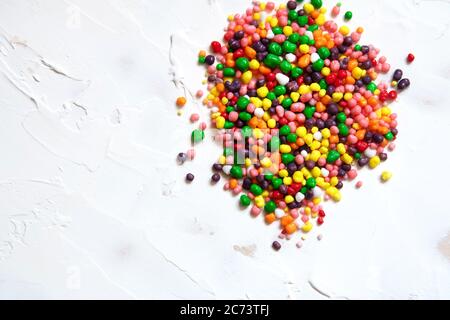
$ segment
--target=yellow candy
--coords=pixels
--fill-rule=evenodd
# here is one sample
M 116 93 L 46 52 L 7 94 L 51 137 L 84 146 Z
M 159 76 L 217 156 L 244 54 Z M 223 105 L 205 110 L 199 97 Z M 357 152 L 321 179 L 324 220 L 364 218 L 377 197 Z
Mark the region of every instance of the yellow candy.
M 288 26 L 285 26 L 283 29 L 283 33 L 287 36 L 288 36 L 292 35 L 293 31 L 292 27 Z
M 268 110 L 272 105 L 272 101 L 266 98 L 263 101 L 263 106 L 264 110 Z
M 343 36 L 347 36 L 350 32 L 350 31 L 349 27 L 345 26 L 341 26 L 339 30 L 339 31 Z
M 265 203 L 264 199 L 261 194 L 260 196 L 255 197 L 254 201 L 256 206 L 259 208 L 260 208 L 264 207 Z
M 262 139 L 264 137 L 264 133 L 261 129 L 257 128 L 256 127 L 253 131 L 253 134 L 254 138 L 258 139 Z
M 264 158 L 263 158 L 260 162 L 262 166 L 262 167 L 266 168 L 270 168 L 272 165 L 272 160 L 271 162 L 270 158 L 266 157 Z
M 293 175 L 293 179 L 295 183 L 302 183 L 304 179 L 303 177 L 303 173 L 300 171 L 296 171 Z
M 320 14 L 316 19 L 315 21 L 317 25 L 321 26 L 325 24 L 326 20 L 325 16 L 324 14 Z
M 275 128 L 276 126 L 276 121 L 273 119 L 269 119 L 267 122 L 267 126 L 271 129 Z
M 339 179 L 337 177 L 333 177 L 330 179 L 330 183 L 333 187 L 335 186 L 339 183 Z
M 320 168 L 316 167 L 314 167 L 311 171 L 311 173 L 314 178 L 319 178 L 317 177 L 321 176 L 321 172 Z
M 288 176 L 289 174 L 287 170 L 283 169 L 278 172 L 279 177 L 284 178 Z
M 369 167 L 373 169 L 377 167 L 380 163 L 381 161 L 379 157 L 377 156 L 372 157 L 369 161 Z
M 345 92 L 344 99 L 346 101 L 348 101 L 352 99 L 353 98 L 353 94 L 348 92 L 346 94 Z
M 321 145 L 321 142 L 320 142 L 316 140 L 314 141 L 310 144 L 311 151 L 312 150 L 316 150 L 320 149 Z
M 302 231 L 306 233 L 310 232 L 312 230 L 313 226 L 311 222 L 309 221 L 305 223 L 302 227 Z
M 290 96 L 294 103 L 295 103 L 296 101 L 297 103 L 300 98 L 300 94 L 297 92 L 292 92 L 290 95 Z
M 317 92 L 321 90 L 320 85 L 317 83 L 313 83 L 310 85 L 310 89 L 314 92 Z
M 286 204 L 290 204 L 291 203 L 295 201 L 293 200 L 295 200 L 293 196 L 289 195 L 288 194 L 285 198 L 285 200 Z
M 250 158 L 246 158 L 245 161 L 245 165 L 247 168 L 251 166 L 252 164 L 252 162 Z
M 283 178 L 283 184 L 288 185 L 288 186 L 292 184 L 292 178 L 290 177 L 287 177 Z
M 343 96 L 343 93 L 339 92 L 336 92 L 332 94 L 332 98 L 334 102 L 338 102 L 342 100 Z
M 314 11 L 315 8 L 314 7 L 311 3 L 305 3 L 303 8 L 307 14 L 309 14 Z
M 251 97 L 250 100 L 255 106 L 257 108 L 263 107 L 262 106 L 262 100 L 256 97 Z
M 258 97 L 265 98 L 269 93 L 269 88 L 268 90 L 266 86 L 262 87 L 255 91 L 258 95 Z
M 353 159 L 349 154 L 345 153 L 341 158 L 343 162 L 350 165 L 353 161 Z
M 331 135 L 331 133 L 329 129 L 327 128 L 326 128 L 321 131 L 323 139 L 328 139 Z
M 250 82 L 252 79 L 253 75 L 251 71 L 247 71 L 243 73 L 241 77 L 241 81 L 245 84 L 251 83 Z
M 260 66 L 260 63 L 255 59 L 254 59 L 250 61 L 249 68 L 252 70 L 258 70 Z
M 304 138 L 305 137 L 307 133 L 307 129 L 303 126 L 302 127 L 298 127 L 296 130 L 297 137 L 298 136 L 302 138 Z
M 292 149 L 291 148 L 289 145 L 282 144 L 284 145 L 280 145 L 279 150 L 280 148 L 280 152 L 285 154 L 290 153 Z
M 310 49 L 308 45 L 304 44 L 303 44 L 301 45 L 300 45 L 299 49 L 301 53 L 305 54 L 309 53 Z
M 223 129 L 225 124 L 225 120 L 226 121 L 224 117 L 220 116 L 216 118 L 216 128 L 219 129 Z
M 358 67 L 355 67 L 352 71 L 352 76 L 356 79 L 360 79 L 363 75 L 364 77 L 364 70 Z
M 336 148 L 336 149 L 341 155 L 346 153 L 346 148 L 344 144 L 340 143 L 339 143 Z
M 319 159 L 321 155 L 321 153 L 319 151 L 315 150 L 313 150 L 310 155 L 309 159 L 315 162 L 317 162 Z
M 321 71 L 322 75 L 327 76 L 329 76 L 331 72 L 331 69 L 328 67 L 324 67 Z
M 384 171 L 383 173 L 382 171 L 381 178 L 383 182 L 385 182 L 389 181 L 392 177 L 393 175 L 392 173 L 388 171 Z
M 226 164 L 226 157 L 222 155 L 222 156 L 219 157 L 218 162 L 218 163 L 222 165 Z

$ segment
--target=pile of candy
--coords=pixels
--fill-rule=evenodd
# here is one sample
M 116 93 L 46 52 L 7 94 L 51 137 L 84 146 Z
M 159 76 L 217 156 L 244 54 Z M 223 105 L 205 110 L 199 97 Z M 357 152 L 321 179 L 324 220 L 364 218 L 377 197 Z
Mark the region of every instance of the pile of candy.
M 279 222 L 284 238 L 300 230 L 307 234 L 315 224 L 323 225 L 326 215 L 320 203 L 325 199 L 340 200 L 344 181 L 356 179 L 358 166 L 374 168 L 387 159 L 386 149 L 392 151 L 397 134 L 397 117 L 387 105 L 397 98 L 397 93 L 409 87 L 410 83 L 401 70 L 395 70 L 390 84 L 377 80 L 380 74 L 390 72 L 390 66 L 374 46 L 358 44 L 364 29 L 360 27 L 353 32 L 345 25 L 340 27 L 332 20 L 328 20 L 321 0 L 311 0 L 311 2 L 289 1 L 276 7 L 273 2 L 264 3 L 256 2 L 242 15 L 230 16 L 223 43 L 216 41 L 211 43 L 211 55 L 201 50 L 198 61 L 207 67 L 208 93 L 203 103 L 211 110 L 212 127 L 219 129 L 216 138 L 224 142 L 224 153 L 213 166 L 214 174 L 211 180 L 218 182 L 222 173 L 228 178 L 224 188 L 240 196 L 240 205 L 251 208 L 251 214 L 258 217 L 262 212 L 267 223 Z M 205 136 L 203 127 L 192 132 L 193 144 L 202 141 Z M 330 13 L 334 17 L 339 16 L 341 5 L 337 4 Z M 392 174 L 383 171 L 382 180 L 387 182 Z M 347 11 L 344 20 L 352 20 L 353 12 Z M 277 251 L 282 246 L 276 240 L 272 245 Z M 407 59 L 411 63 L 414 57 L 411 53 Z M 191 181 L 195 178 L 189 173 L 187 180 Z

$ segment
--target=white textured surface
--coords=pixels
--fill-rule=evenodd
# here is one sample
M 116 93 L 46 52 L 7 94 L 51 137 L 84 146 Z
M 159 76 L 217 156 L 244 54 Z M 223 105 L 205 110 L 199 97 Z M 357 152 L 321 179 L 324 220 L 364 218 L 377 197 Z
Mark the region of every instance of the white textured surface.
M 294 298 L 386 298 L 403 299 L 450 298 L 450 262 L 437 247 L 450 230 L 450 215 L 447 204 L 449 171 L 438 166 L 447 164 L 450 121 L 449 1 L 404 0 L 400 1 L 343 1 L 343 10 L 351 9 L 355 15 L 351 25 L 361 24 L 367 29 L 362 41 L 377 44 L 394 67 L 404 67 L 404 58 L 409 51 L 416 53 L 417 61 L 403 69 L 413 84 L 394 107 L 399 114 L 400 132 L 398 148 L 375 174 L 363 171 L 365 186 L 357 192 L 352 184 L 346 186 L 341 204 L 327 206 L 328 217 L 325 225 L 307 238 L 302 249 L 296 249 L 294 239 L 276 253 L 269 247 L 278 231 L 238 210 L 236 199 L 209 184 L 210 166 L 219 151 L 211 142 L 198 147 L 198 159 L 181 167 L 176 166 L 174 156 L 187 148 L 192 127 L 188 122 L 189 112 L 178 118 L 173 102 L 185 89 L 194 92 L 200 87 L 202 69 L 195 64 L 197 52 L 221 35 L 227 13 L 241 12 L 250 1 L 201 0 L 191 1 L 115 0 L 105 1 L 1 0 L 0 7 L 0 298 Z M 378 183 L 379 172 L 386 168 L 394 171 L 394 177 L 386 186 Z M 182 178 L 188 170 L 198 177 L 191 186 L 186 186 Z M 202 111 L 201 106 L 190 102 L 186 109 Z M 325 235 L 321 242 L 316 240 L 317 231 Z

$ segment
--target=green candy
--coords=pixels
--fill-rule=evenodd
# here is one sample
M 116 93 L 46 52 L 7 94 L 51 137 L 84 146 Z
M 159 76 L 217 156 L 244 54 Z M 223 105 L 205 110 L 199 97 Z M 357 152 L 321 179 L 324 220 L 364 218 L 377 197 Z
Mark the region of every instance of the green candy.
M 233 178 L 238 179 L 242 179 L 243 175 L 243 173 L 242 169 L 239 165 L 235 165 L 231 167 L 230 174 Z
M 272 69 L 278 66 L 281 62 L 281 60 L 279 56 L 275 55 L 276 54 L 269 53 L 263 61 L 265 65 Z
M 258 185 L 256 184 L 252 184 L 250 188 L 251 193 L 255 195 L 256 196 L 258 196 L 262 194 L 263 192 L 262 188 Z
M 362 48 L 361 45 L 357 44 L 356 46 L 355 44 L 354 51 L 361 51 Z
M 223 71 L 223 75 L 226 77 L 234 77 L 235 75 L 235 70 L 232 68 L 225 68 Z
M 276 96 L 274 92 L 269 92 L 268 96 L 267 94 L 267 99 L 271 100 L 272 101 L 276 99 Z
M 292 67 L 291 63 L 290 63 L 286 60 L 282 61 L 279 67 L 282 72 L 286 74 L 288 74 L 290 71 L 291 73 Z
M 228 106 L 226 109 L 226 112 L 229 113 L 233 112 L 235 110 L 232 106 Z
M 283 136 L 285 136 L 289 134 L 290 132 L 291 134 L 291 130 L 289 126 L 287 125 L 285 125 L 281 127 L 279 131 L 279 134 Z
M 241 57 L 236 60 L 236 66 L 240 71 L 244 72 L 248 70 L 249 68 L 249 61 L 248 59 L 244 57 Z
M 321 79 L 319 82 L 320 88 L 322 89 L 326 89 L 328 88 L 328 84 L 327 84 L 325 79 Z
M 228 121 L 225 121 L 224 129 L 230 129 L 234 127 L 234 123 L 230 121 L 226 120 Z
M 307 119 L 311 119 L 313 116 L 316 110 L 317 109 L 313 106 L 307 105 L 304 110 L 303 112 L 306 118 Z
M 300 39 L 300 35 L 298 33 L 295 33 L 291 34 L 288 38 L 288 40 L 292 43 L 296 44 L 298 43 Z
M 301 36 L 300 37 L 300 44 L 308 44 L 310 40 L 308 36 L 304 35 L 303 35 Z
M 347 20 L 347 21 L 352 19 L 353 15 L 351 11 L 347 11 L 344 16 L 344 19 Z
M 323 0 L 311 0 L 311 4 L 313 5 L 315 9 L 317 9 L 321 8 L 323 4 L 322 1 Z
M 385 137 L 388 141 L 392 141 L 394 138 L 394 136 L 392 132 L 388 132 L 385 136 Z
M 224 69 L 224 65 L 222 64 L 217 64 L 216 67 L 217 70 L 220 71 Z
M 283 183 L 283 180 L 280 178 L 276 178 L 272 180 L 272 185 L 274 189 L 278 189 Z
M 377 85 L 374 83 L 372 82 L 370 83 L 366 86 L 367 90 L 371 91 L 373 94 L 376 89 L 377 89 Z
M 279 85 L 275 87 L 273 93 L 274 91 L 274 93 L 277 97 L 285 94 L 286 93 L 286 89 L 285 86 Z
M 296 67 L 294 68 L 293 68 L 291 72 L 291 76 L 294 78 L 298 78 L 299 77 L 303 74 L 303 70 L 301 68 L 297 67 Z
M 287 135 L 287 141 L 290 143 L 296 143 L 297 139 L 297 135 L 295 133 L 291 133 Z
M 282 55 L 283 51 L 283 49 L 279 44 L 275 42 L 271 42 L 268 47 L 268 52 L 278 56 Z
M 315 179 L 311 177 L 312 178 L 308 178 L 306 182 L 306 187 L 310 189 L 314 188 L 315 186 L 316 188 L 316 181 Z
M 251 202 L 250 198 L 246 195 L 241 195 L 240 200 L 240 205 L 244 207 L 248 207 L 251 203 Z
M 309 189 L 305 186 L 303 187 L 302 187 L 300 191 L 302 194 L 306 194 L 308 190 Z
M 265 179 L 268 181 L 272 181 L 272 180 L 274 176 L 272 173 L 266 173 L 265 175 Z
M 191 135 L 191 139 L 193 143 L 197 143 L 203 141 L 205 136 L 205 134 L 203 130 L 197 129 L 195 130 L 193 130 Z
M 329 151 L 327 158 L 327 162 L 331 164 L 335 162 L 340 158 L 340 154 L 339 152 L 335 150 L 330 150 L 332 151 Z
M 239 115 L 239 119 L 245 122 L 248 122 L 252 117 L 252 115 L 250 113 L 246 112 L 241 112 Z
M 362 157 L 361 153 L 358 152 L 354 154 L 354 158 L 357 160 L 361 159 L 361 155 Z
M 252 128 L 248 126 L 244 126 L 241 130 L 241 133 L 244 138 L 249 137 L 253 136 L 252 135 L 252 131 L 253 132 Z
M 198 62 L 201 64 L 204 64 L 206 59 L 206 58 L 202 56 L 198 58 Z
M 274 136 L 269 143 L 269 145 L 271 152 L 275 152 L 278 151 L 281 143 L 279 137 L 275 136 Z
M 231 148 L 224 148 L 224 150 L 223 155 L 227 157 L 233 155 L 234 153 L 233 149 Z
M 319 26 L 316 24 L 309 26 L 307 30 L 313 32 L 319 29 Z
M 242 96 L 238 99 L 237 104 L 238 108 L 241 110 L 245 110 L 249 104 L 250 102 L 250 100 L 244 96 Z
M 319 48 L 317 52 L 320 57 L 320 58 L 325 60 L 327 58 L 331 55 L 330 50 L 326 47 L 323 47 Z
M 293 103 L 293 100 L 292 99 L 288 97 L 289 98 L 285 98 L 282 102 L 281 104 L 285 109 L 289 109 Z
M 344 123 L 340 123 L 339 125 L 338 123 L 339 134 L 343 136 L 348 136 L 349 134 L 349 129 Z
M 298 15 L 297 11 L 293 10 L 290 10 L 288 14 L 288 19 L 292 21 L 293 21 L 297 20 L 298 16 Z
M 281 156 L 282 162 L 286 165 L 290 164 L 290 163 L 294 162 L 295 158 L 296 157 L 292 154 L 282 154 Z
M 297 48 L 296 44 L 293 43 L 289 41 L 285 41 L 282 46 L 283 52 L 286 53 L 295 53 L 295 52 Z
M 276 35 L 282 34 L 283 32 L 283 28 L 278 26 L 273 28 L 272 29 L 273 33 Z
M 274 212 L 277 207 L 275 202 L 271 200 L 272 201 L 267 202 L 264 208 L 265 212 L 269 214 Z
M 309 39 L 308 44 L 309 46 L 313 46 L 315 44 L 315 40 L 313 39 Z
M 297 20 L 297 24 L 298 23 L 300 27 L 303 27 L 307 25 L 308 21 L 308 17 L 304 15 L 305 16 L 299 16 Z
M 340 123 L 344 123 L 347 119 L 347 117 L 344 112 L 339 112 L 336 116 L 336 120 Z
M 322 70 L 325 64 L 324 60 L 320 59 L 319 59 L 315 62 L 314 62 L 312 66 L 313 70 L 317 71 L 318 72 Z

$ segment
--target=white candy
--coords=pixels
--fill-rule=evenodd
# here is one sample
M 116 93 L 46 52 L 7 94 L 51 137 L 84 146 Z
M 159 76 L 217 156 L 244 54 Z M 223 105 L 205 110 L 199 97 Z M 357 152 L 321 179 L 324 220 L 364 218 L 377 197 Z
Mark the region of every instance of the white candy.
M 290 53 L 289 53 L 285 55 L 286 60 L 291 63 L 295 62 L 297 58 L 296 57 L 294 54 Z
M 321 141 L 322 139 L 322 133 L 319 131 L 317 131 L 313 136 L 315 140 Z
M 364 154 L 369 158 L 371 158 L 377 155 L 377 151 L 375 149 L 371 149 L 369 148 L 365 150 Z
M 264 111 L 262 108 L 256 108 L 254 111 L 254 115 L 259 118 L 262 118 L 263 117 L 265 112 Z
M 307 36 L 312 40 L 314 39 L 313 33 L 310 31 L 306 31 L 305 34 Z
M 279 74 L 276 74 L 276 79 L 280 85 L 284 85 L 283 86 L 289 83 L 289 77 L 281 73 L 277 73 Z
M 269 29 L 269 31 L 267 33 L 266 38 L 271 39 L 272 39 L 276 36 L 275 35 L 271 29 Z
M 306 150 L 302 150 L 301 153 L 301 154 L 305 159 L 308 155 L 308 152 Z
M 326 168 L 322 168 L 321 171 L 322 176 L 327 177 L 328 177 L 330 172 Z
M 295 198 L 298 203 L 299 202 L 303 201 L 305 197 L 305 195 L 303 193 L 299 192 L 295 195 Z
M 317 53 L 313 53 L 311 56 L 311 62 L 314 63 L 320 59 L 320 57 Z
M 233 167 L 229 165 L 225 165 L 224 167 L 223 165 L 222 171 L 227 175 L 229 175 L 232 168 Z
M 313 191 L 314 197 L 318 197 L 318 198 L 322 197 L 324 193 L 320 187 L 316 187 L 312 189 L 314 190 Z
M 285 213 L 284 210 L 277 208 L 275 211 L 275 216 L 279 219 L 283 217 L 284 215 L 285 217 Z
M 211 109 L 211 113 L 215 113 L 219 111 L 219 108 L 217 107 L 212 107 Z

